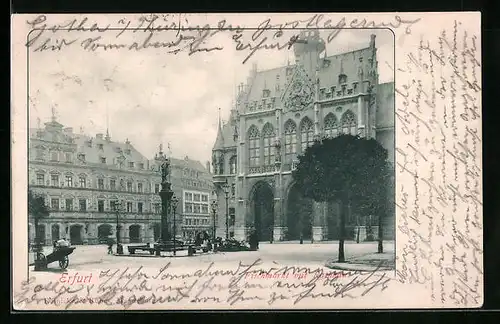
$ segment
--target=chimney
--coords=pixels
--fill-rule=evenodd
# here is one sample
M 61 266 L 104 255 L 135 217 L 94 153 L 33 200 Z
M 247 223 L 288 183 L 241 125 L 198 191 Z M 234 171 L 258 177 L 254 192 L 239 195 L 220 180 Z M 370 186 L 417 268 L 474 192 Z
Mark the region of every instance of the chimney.
M 206 164 L 206 168 L 209 174 L 210 172 L 211 174 L 210 169 L 210 161 L 207 161 Z
M 370 46 L 371 48 L 375 48 L 375 40 L 376 36 L 375 34 L 371 34 L 370 39 Z
M 73 134 L 73 129 L 72 127 L 68 127 L 64 129 L 64 132 L 68 134 Z
M 97 135 L 96 133 L 96 138 L 99 139 L 101 139 L 102 141 L 103 137 L 103 134 L 102 133 L 98 133 Z

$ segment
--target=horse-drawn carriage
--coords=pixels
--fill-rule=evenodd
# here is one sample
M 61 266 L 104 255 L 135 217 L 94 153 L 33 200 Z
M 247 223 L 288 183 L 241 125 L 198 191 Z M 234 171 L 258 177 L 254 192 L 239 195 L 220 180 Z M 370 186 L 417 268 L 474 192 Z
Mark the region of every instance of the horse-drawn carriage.
M 47 269 L 48 264 L 58 261 L 59 265 L 61 269 L 66 269 L 69 264 L 69 255 L 72 254 L 76 247 L 59 247 L 55 248 L 53 252 L 47 255 L 41 252 L 37 252 L 37 257 L 35 261 L 35 270 L 40 270 Z

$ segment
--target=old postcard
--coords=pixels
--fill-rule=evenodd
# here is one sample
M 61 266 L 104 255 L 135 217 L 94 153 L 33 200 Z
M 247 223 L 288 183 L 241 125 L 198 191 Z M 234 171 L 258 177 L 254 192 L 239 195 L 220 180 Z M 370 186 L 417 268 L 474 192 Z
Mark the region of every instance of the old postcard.
M 429 308 L 477 308 L 483 304 L 481 71 L 480 12 L 446 13 L 169 14 L 13 15 L 12 34 L 12 302 L 14 310 L 221 310 Z

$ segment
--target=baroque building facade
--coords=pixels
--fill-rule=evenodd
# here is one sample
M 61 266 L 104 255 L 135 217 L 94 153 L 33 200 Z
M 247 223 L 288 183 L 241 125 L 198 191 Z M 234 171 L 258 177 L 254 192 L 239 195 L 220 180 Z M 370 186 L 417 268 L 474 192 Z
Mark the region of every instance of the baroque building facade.
M 160 237 L 161 212 L 161 201 L 159 194 L 161 179 L 159 172 L 158 153 L 155 159 L 148 159 L 135 149 L 129 141 L 121 142 L 112 141 L 109 135 L 98 134 L 94 137 L 74 133 L 71 127 L 66 128 L 54 118 L 43 127 L 30 129 L 29 148 L 29 189 L 43 196 L 50 211 L 49 216 L 39 221 L 38 233 L 47 245 L 57 239 L 66 238 L 73 244 L 97 244 L 110 234 L 116 237 L 116 228 L 119 224 L 121 243 L 155 242 Z M 172 188 L 179 201 L 175 214 L 176 234 L 185 238 L 190 232 L 205 230 L 211 227 L 207 222 L 210 214 L 204 208 L 198 213 L 190 213 L 183 208 L 185 192 L 191 190 L 208 195 L 213 191 L 210 172 L 200 163 L 186 157 L 182 159 L 171 158 L 171 176 Z M 33 220 L 29 218 L 29 238 L 32 243 L 35 236 Z M 187 224 L 187 219 L 204 219 L 191 226 Z M 173 209 L 169 215 L 170 227 L 173 231 Z M 161 144 L 159 155 L 163 155 Z
M 371 36 L 366 48 L 328 57 L 325 53 L 325 44 L 317 30 L 300 33 L 299 41 L 293 44 L 296 64 L 258 72 L 255 63 L 246 84 L 239 84 L 236 100 L 227 122 L 223 124 L 219 121 L 218 133 L 212 152 L 213 179 L 219 208 L 217 225 L 219 236 L 225 232 L 226 206 L 229 211 L 229 231 L 236 239 L 247 239 L 251 229 L 255 229 L 261 241 L 278 241 L 304 238 L 316 241 L 338 239 L 340 210 L 338 204 L 319 203 L 303 198 L 294 184 L 291 173 L 298 162 L 297 156 L 316 140 L 344 133 L 377 139 L 388 151 L 389 160 L 394 164 L 394 82 L 379 84 L 378 76 L 377 49 L 375 43 L 375 34 Z M 377 220 L 369 216 L 351 215 L 347 221 L 348 239 L 353 238 L 356 231 L 361 231 L 361 240 L 366 239 L 370 228 L 376 240 L 377 232 Z M 384 238 L 394 239 L 394 213 L 383 218 Z M 225 182 L 231 188 L 227 207 L 223 189 Z M 394 194 L 392 187 L 387 198 Z

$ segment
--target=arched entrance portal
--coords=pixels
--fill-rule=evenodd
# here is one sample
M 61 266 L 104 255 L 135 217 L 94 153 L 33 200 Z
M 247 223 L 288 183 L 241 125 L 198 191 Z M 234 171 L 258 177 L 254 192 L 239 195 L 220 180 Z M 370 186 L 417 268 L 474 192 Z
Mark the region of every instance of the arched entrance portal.
M 70 230 L 70 241 L 72 245 L 79 245 L 83 244 L 82 234 L 83 228 L 83 226 L 81 225 L 71 225 Z
M 98 226 L 98 237 L 99 241 L 107 240 L 112 234 L 113 233 L 112 228 L 113 227 L 109 224 L 103 224 Z
M 140 225 L 131 225 L 129 228 L 129 239 L 130 243 L 139 243 L 140 241 Z
M 252 190 L 251 199 L 253 205 L 254 225 L 259 241 L 270 241 L 273 235 L 274 217 L 274 195 L 272 190 L 268 183 L 262 181 L 257 183 Z
M 53 224 L 51 229 L 52 235 L 52 240 L 55 241 L 59 240 L 60 238 L 60 228 L 58 224 Z
M 156 242 L 160 239 L 161 231 L 161 227 L 160 223 L 155 223 L 153 228 L 154 240 Z
M 313 200 L 302 197 L 302 196 L 297 186 L 293 185 L 290 189 L 287 202 L 287 224 L 288 228 L 287 235 L 287 240 L 299 240 L 301 236 L 305 240 L 311 239 L 312 235 L 313 211 Z

